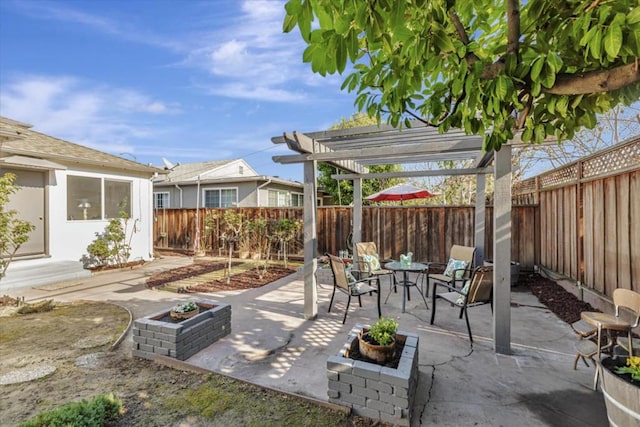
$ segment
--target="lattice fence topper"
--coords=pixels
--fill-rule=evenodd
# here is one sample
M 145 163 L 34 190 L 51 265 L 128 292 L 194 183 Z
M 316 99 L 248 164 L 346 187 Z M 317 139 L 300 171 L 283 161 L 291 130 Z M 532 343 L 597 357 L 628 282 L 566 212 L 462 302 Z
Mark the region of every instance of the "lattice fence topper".
M 519 182 L 513 185 L 512 192 L 514 194 L 525 194 L 532 193 L 536 192 L 536 181 L 535 176 L 534 178 L 530 178 Z
M 576 183 L 578 179 L 592 179 L 604 175 L 608 175 L 620 171 L 634 168 L 635 167 L 640 168 L 640 136 L 638 136 L 628 142 L 612 149 L 609 149 L 568 165 L 542 174 L 537 177 L 540 184 L 540 189 Z M 536 176 L 515 184 L 512 188 L 512 193 L 514 196 L 528 194 L 536 192 Z M 581 176 L 578 176 L 578 165 L 582 166 Z
M 578 178 L 578 169 L 577 164 L 573 164 L 559 169 L 557 169 L 546 174 L 540 176 L 540 187 L 543 188 L 562 185 L 563 184 L 575 183 Z
M 582 167 L 582 176 L 585 178 L 591 178 L 636 166 L 640 168 L 640 138 L 634 142 L 623 146 L 618 149 L 604 153 L 600 156 L 585 160 Z

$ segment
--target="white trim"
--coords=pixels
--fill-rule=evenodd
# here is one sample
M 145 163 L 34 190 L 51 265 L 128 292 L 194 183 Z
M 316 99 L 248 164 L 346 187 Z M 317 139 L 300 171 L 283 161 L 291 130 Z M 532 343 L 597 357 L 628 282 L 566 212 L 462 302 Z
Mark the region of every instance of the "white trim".
M 211 187 L 209 188 L 201 188 L 202 194 L 202 201 L 203 199 L 202 207 L 206 208 L 210 206 L 205 205 L 207 201 L 206 196 L 206 191 L 216 191 L 220 192 L 224 190 L 231 190 L 235 191 L 235 200 L 230 207 L 237 207 L 239 202 L 238 200 L 239 194 L 239 187 Z M 219 208 L 223 206 L 211 206 L 213 208 Z M 218 200 L 221 200 L 220 196 Z

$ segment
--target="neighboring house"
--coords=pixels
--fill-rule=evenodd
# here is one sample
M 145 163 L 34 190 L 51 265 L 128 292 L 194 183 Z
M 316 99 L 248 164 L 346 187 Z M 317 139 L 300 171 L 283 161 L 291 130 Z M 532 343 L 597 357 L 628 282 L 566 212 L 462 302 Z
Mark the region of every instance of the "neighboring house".
M 203 207 L 207 208 L 240 207 L 288 207 L 303 206 L 303 183 L 287 180 L 276 177 L 260 175 L 243 159 L 235 159 L 182 164 L 178 164 L 166 169 L 167 175 L 161 176 L 154 180 L 154 208 L 158 209 L 167 208 L 190 208 Z
M 152 202 L 153 192 L 152 179 L 162 170 L 33 131 L 29 125 L 0 116 L 0 175 L 11 172 L 16 174 L 19 191 L 11 196 L 9 208 L 17 210 L 20 218 L 30 222 L 36 226 L 28 242 L 22 246 L 7 271 L 6 277 L 0 280 L 0 288 L 15 287 L 17 281 L 22 286 L 65 280 L 71 278 L 73 269 L 79 277 L 90 272 L 82 269 L 81 259 L 87 254 L 87 247 L 96 237 L 96 233 L 103 233 L 110 218 L 118 218 L 122 209 L 130 216 L 128 227 L 130 234 L 135 222 L 135 232 L 131 239 L 131 260 L 150 260 L 153 256 L 152 226 L 153 216 Z M 28 271 L 32 273 L 28 279 L 21 275 Z

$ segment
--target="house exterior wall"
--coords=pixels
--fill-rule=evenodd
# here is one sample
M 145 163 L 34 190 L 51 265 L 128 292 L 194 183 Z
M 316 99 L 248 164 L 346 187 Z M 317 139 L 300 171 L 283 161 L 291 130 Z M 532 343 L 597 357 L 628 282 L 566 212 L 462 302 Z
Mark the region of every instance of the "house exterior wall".
M 24 259 L 16 258 L 9 268 L 16 267 L 23 267 L 30 264 L 36 265 L 45 262 L 68 260 L 80 261 L 84 255 L 88 255 L 87 247 L 96 237 L 96 233 L 102 233 L 109 222 L 109 219 L 91 220 L 68 220 L 67 215 L 67 179 L 68 175 L 111 179 L 131 182 L 131 218 L 128 224 L 127 241 L 135 223 L 136 231 L 131 238 L 131 261 L 140 259 L 149 260 L 153 258 L 153 230 L 152 199 L 153 189 L 150 177 L 133 176 L 115 171 L 111 172 L 102 171 L 98 173 L 89 169 L 69 168 L 65 170 L 52 170 L 48 172 L 48 178 L 45 192 L 46 204 L 45 208 L 47 235 L 46 258 Z
M 257 176 L 257 173 L 252 169 L 248 163 L 241 159 L 238 160 L 225 165 L 219 167 L 215 169 L 215 170 L 208 174 L 201 175 L 201 179 L 221 178 L 240 177 L 246 177 Z
M 276 190 L 303 195 L 302 188 L 256 180 L 256 181 L 216 183 L 200 183 L 200 207 L 204 207 L 204 191 L 212 189 L 236 189 L 238 196 L 238 207 L 269 207 L 269 190 Z M 197 184 L 177 184 L 181 191 L 175 186 L 156 186 L 153 191 L 156 193 L 169 193 L 169 208 L 196 208 L 197 204 Z M 180 203 L 181 192 L 182 194 L 182 206 Z

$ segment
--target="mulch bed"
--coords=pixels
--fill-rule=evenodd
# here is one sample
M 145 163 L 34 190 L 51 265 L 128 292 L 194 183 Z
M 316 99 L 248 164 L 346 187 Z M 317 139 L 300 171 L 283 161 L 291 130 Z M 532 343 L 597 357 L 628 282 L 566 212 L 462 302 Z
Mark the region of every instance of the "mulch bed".
M 175 281 L 186 279 L 226 268 L 228 264 L 227 262 L 199 262 L 190 265 L 162 272 L 154 275 L 147 279 L 146 284 L 146 288 L 153 288 Z M 232 267 L 240 264 L 236 262 L 237 263 L 232 263 Z
M 226 279 L 219 279 L 192 286 L 185 290 L 187 293 L 206 292 L 210 292 L 224 290 L 232 290 L 257 288 L 281 278 L 297 272 L 294 268 L 287 268 L 279 266 L 270 266 L 261 278 L 257 267 L 241 273 L 236 274 L 231 277 L 230 283 L 227 284 Z
M 536 273 L 521 273 L 518 284 L 528 287 L 532 293 L 537 297 L 539 301 L 562 320 L 569 324 L 573 323 L 580 320 L 580 313 L 584 311 L 601 311 L 594 308 L 589 304 L 580 300 L 574 295 L 563 288 L 554 281 L 543 277 Z

